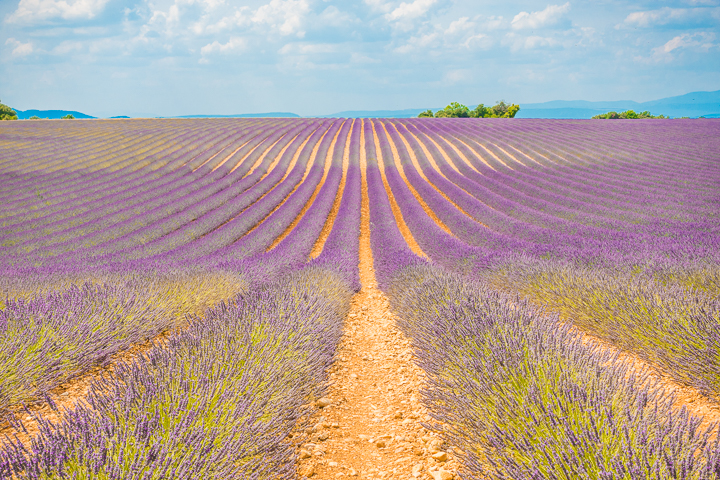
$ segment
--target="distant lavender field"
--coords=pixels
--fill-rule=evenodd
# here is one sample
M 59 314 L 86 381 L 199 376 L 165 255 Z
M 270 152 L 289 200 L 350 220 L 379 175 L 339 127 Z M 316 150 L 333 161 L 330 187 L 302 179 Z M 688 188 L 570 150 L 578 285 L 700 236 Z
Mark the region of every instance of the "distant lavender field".
M 83 405 L 64 407 L 60 424 L 41 419 L 32 447 L 7 436 L 0 452 L 0 478 L 297 478 L 289 435 L 313 400 L 323 395 L 353 293 L 360 289 L 358 258 L 363 177 L 370 206 L 371 242 L 376 275 L 430 380 L 423 398 L 448 442 L 461 451 L 465 478 L 522 479 L 719 479 L 717 426 L 676 405 L 672 396 L 646 380 L 651 369 L 717 403 L 720 396 L 720 120 L 344 119 L 263 118 L 3 122 L 0 126 L 0 399 L 2 415 L 19 412 L 22 405 L 54 404 L 47 394 L 141 344 L 149 345 L 144 354 L 122 356 L 114 375 L 98 376 Z M 617 356 L 628 351 L 645 363 L 642 369 Z M 9 423 L 20 432 L 25 412 Z

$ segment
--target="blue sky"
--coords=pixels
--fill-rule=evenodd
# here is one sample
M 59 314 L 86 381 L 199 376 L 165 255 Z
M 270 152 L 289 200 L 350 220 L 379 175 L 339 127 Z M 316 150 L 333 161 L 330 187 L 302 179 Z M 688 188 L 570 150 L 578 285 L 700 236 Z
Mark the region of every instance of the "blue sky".
M 720 89 L 720 0 L 650 1 L 625 2 L 608 0 L 556 2 L 521 1 L 385 0 L 267 0 L 249 1 L 209 0 L 0 0 L 0 100 L 19 109 L 75 109 L 95 116 L 142 115 L 226 114 L 285 111 L 306 115 L 330 114 L 339 111 L 439 107 L 456 100 L 471 105 L 501 100 L 530 103 L 552 100 L 649 100 L 696 91 Z

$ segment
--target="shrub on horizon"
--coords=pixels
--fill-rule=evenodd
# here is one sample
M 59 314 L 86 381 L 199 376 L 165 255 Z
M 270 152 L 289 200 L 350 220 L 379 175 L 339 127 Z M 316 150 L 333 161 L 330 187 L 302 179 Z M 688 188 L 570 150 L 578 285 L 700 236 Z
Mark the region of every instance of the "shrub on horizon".
M 0 102 L 0 120 L 16 120 L 18 119 L 16 111 L 15 111 L 10 107 Z
M 666 116 L 662 115 L 653 116 L 649 111 L 645 111 L 638 113 L 632 110 L 628 110 L 623 112 L 619 113 L 612 111 L 605 114 L 600 114 L 592 117 L 592 119 L 645 119 L 649 118 L 654 119 L 665 119 L 670 118 Z
M 485 107 L 484 104 L 479 104 L 475 109 L 471 110 L 466 106 L 457 102 L 453 102 L 449 105 L 433 114 L 432 110 L 426 110 L 418 115 L 419 118 L 507 118 L 513 118 L 521 108 L 516 104 L 508 104 L 503 101 L 499 101 L 494 107 Z

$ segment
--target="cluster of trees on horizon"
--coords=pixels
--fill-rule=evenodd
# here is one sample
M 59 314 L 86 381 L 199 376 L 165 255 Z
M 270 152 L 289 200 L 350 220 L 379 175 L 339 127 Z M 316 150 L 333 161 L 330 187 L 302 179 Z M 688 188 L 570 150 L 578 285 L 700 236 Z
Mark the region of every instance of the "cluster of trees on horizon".
M 10 107 L 0 102 L 0 121 L 11 120 L 18 120 L 17 112 Z M 68 114 L 60 118 L 63 119 L 76 119 L 72 114 Z M 37 116 L 33 116 L 28 119 L 32 120 L 41 119 Z
M 484 104 L 480 104 L 475 108 L 471 110 L 466 106 L 457 102 L 453 102 L 444 108 L 434 113 L 432 110 L 426 110 L 418 115 L 419 118 L 513 118 L 520 109 L 520 106 L 516 104 L 509 104 L 503 101 L 499 101 L 494 107 L 485 107 Z
M 0 100 L 0 120 L 18 120 L 17 112 L 10 107 L 4 104 L 3 105 Z
M 670 117 L 664 115 L 660 115 L 654 116 L 649 111 L 645 111 L 637 113 L 632 110 L 628 110 L 623 112 L 618 113 L 614 111 L 609 112 L 605 114 L 600 114 L 592 117 L 592 119 L 669 119 Z

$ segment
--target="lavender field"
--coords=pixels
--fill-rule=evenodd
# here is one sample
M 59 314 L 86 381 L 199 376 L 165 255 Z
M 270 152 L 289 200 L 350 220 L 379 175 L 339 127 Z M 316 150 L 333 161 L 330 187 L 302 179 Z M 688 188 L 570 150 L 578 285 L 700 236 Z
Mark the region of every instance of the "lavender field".
M 428 414 L 421 427 L 437 433 L 459 467 L 450 473 L 427 441 L 417 459 L 404 462 L 400 434 L 392 436 L 398 465 L 395 473 L 357 469 L 357 478 L 576 479 L 720 479 L 720 120 L 328 119 L 262 119 L 158 119 L 1 122 L 0 127 L 0 410 L 3 418 L 0 453 L 0 479 L 154 479 L 337 478 L 321 455 L 311 457 L 318 472 L 302 468 L 292 439 L 316 413 L 317 400 L 329 395 L 329 370 L 336 362 L 352 307 L 375 281 L 426 377 L 419 396 Z M 361 272 L 363 254 L 370 257 L 371 278 Z M 367 443 L 347 448 L 385 450 Z

